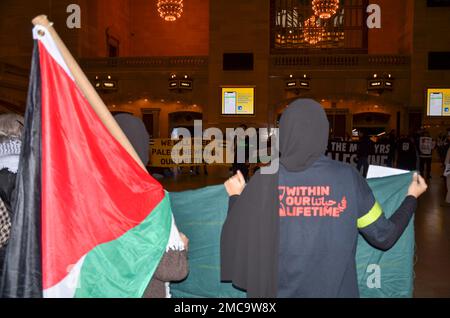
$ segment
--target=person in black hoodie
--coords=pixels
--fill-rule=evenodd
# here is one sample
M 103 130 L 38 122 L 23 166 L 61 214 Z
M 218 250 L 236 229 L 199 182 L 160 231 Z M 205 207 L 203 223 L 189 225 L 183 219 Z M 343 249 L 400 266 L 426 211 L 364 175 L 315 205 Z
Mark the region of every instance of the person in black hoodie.
M 362 175 L 365 177 L 367 176 L 369 165 L 368 159 L 372 145 L 372 143 L 369 137 L 366 133 L 362 133 L 362 135 L 361 139 L 358 144 L 358 149 L 357 154 L 358 158 L 357 169 L 360 172 L 362 167 L 363 169 Z
M 239 172 L 224 184 L 230 196 L 229 209 L 221 234 L 221 278 L 246 291 L 249 298 L 275 298 L 324 297 L 328 298 L 359 297 L 355 260 L 358 232 L 362 233 L 369 243 L 382 250 L 388 250 L 395 244 L 407 226 L 416 208 L 417 198 L 428 188 L 423 178 L 415 173 L 406 198 L 393 216 L 387 219 L 366 181 L 352 166 L 332 160 L 324 155 L 327 149 L 329 124 L 325 112 L 318 102 L 308 99 L 300 99 L 293 102 L 285 111 L 281 118 L 279 135 L 280 167 L 276 174 L 263 174 L 260 170 L 246 185 L 243 176 Z
M 415 171 L 413 170 L 419 171 L 418 156 L 418 152 L 415 145 L 413 138 L 406 136 L 402 136 L 398 142 L 397 147 L 397 168 L 405 170 Z
M 176 250 L 168 249 L 164 254 L 153 276 L 144 293 L 143 298 L 170 298 L 169 282 L 174 281 L 182 281 L 188 274 L 189 268 L 187 254 L 189 242 L 188 238 L 182 233 L 179 234 L 183 242 L 185 249 L 181 250 Z M 145 166 L 149 160 L 149 149 L 150 137 L 142 120 L 128 113 L 119 113 L 113 116 L 139 156 Z

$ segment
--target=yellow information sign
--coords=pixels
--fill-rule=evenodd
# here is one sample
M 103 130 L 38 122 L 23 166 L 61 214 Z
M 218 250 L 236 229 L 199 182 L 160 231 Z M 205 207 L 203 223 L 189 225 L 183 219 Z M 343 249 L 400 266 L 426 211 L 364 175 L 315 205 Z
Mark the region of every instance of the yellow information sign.
M 427 90 L 427 112 L 428 116 L 450 116 L 450 89 L 437 89 L 433 88 Z
M 254 87 L 222 87 L 222 115 L 254 115 Z

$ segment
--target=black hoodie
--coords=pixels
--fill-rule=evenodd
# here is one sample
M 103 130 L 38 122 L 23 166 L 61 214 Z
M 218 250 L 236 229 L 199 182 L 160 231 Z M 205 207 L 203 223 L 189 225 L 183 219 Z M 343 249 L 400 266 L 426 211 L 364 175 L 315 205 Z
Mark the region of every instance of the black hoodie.
M 259 170 L 252 178 L 239 198 L 230 210 L 222 230 L 221 241 L 221 277 L 223 281 L 231 281 L 236 286 L 247 291 L 248 297 L 276 297 L 278 289 L 279 218 L 278 213 L 279 208 L 278 187 L 279 173 L 262 175 Z M 293 102 L 285 111 L 281 118 L 279 135 L 281 156 L 280 162 L 288 171 L 305 171 L 325 153 L 328 142 L 329 123 L 322 107 L 316 101 L 309 99 L 300 99 Z
M 319 103 L 309 99 L 298 99 L 285 110 L 280 123 L 280 138 L 281 166 L 278 172 L 272 175 L 262 175 L 260 171 L 252 178 L 241 195 L 230 199 L 229 213 L 222 229 L 221 244 L 221 277 L 223 281 L 230 281 L 236 286 L 247 291 L 249 298 L 298 297 L 358 297 L 355 254 L 359 230 L 371 244 L 381 249 L 387 249 L 393 246 L 405 229 L 416 207 L 416 199 L 409 197 L 389 220 L 385 218 L 382 209 L 376 201 L 367 183 L 353 167 L 330 159 L 324 155 L 328 141 L 328 123 L 325 112 Z

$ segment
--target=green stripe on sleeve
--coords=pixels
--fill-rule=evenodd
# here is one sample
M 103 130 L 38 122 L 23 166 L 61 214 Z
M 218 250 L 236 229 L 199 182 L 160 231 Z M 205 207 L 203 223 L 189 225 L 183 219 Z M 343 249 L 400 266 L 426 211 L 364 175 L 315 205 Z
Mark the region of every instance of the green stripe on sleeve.
M 362 217 L 358 219 L 357 224 L 358 228 L 361 229 L 367 227 L 377 221 L 382 214 L 383 214 L 383 210 L 378 202 L 376 202 L 372 208 L 367 214 Z

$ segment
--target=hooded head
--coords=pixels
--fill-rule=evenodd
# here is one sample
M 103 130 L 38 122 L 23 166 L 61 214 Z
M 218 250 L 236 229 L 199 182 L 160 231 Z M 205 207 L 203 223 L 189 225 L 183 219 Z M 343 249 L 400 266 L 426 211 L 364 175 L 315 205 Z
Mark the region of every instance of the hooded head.
M 11 114 L 4 114 L 0 115 L 0 170 L 6 169 L 13 173 L 17 173 L 19 162 L 19 157 L 21 150 L 21 143 L 23 131 L 24 124 L 24 118 L 20 115 L 9 113 Z M 7 181 L 2 180 L 3 183 Z
M 325 154 L 328 145 L 329 127 L 329 123 L 325 112 L 322 106 L 317 102 L 311 99 L 297 99 L 289 105 L 282 115 L 280 122 L 279 135 L 280 151 L 281 155 L 280 160 L 281 164 L 288 170 L 297 172 L 306 170 L 317 160 Z
M 3 142 L 7 140 L 21 140 L 23 131 L 24 124 L 24 120 L 23 116 L 17 114 L 9 113 L 0 115 L 0 142 Z
M 148 164 L 149 158 L 149 146 L 150 138 L 145 126 L 142 120 L 128 113 L 121 113 L 113 116 L 139 156 L 144 165 Z

